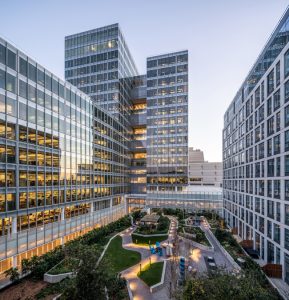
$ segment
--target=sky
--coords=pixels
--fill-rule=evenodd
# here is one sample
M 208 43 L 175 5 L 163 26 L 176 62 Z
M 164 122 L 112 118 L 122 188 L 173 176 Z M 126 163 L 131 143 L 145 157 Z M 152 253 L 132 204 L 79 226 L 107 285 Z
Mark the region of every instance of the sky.
M 147 0 L 51 0 L 47 1 L 33 0 L 0 0 L 1 9 L 0 28 L 0 36 L 11 42 L 42 65 L 60 77 L 64 79 L 64 36 L 119 22 L 140 74 L 145 73 L 145 63 L 148 56 L 189 49 L 189 146 L 203 150 L 205 155 L 205 159 L 211 161 L 222 161 L 222 141 L 223 115 L 285 10 L 288 4 L 288 0 Z

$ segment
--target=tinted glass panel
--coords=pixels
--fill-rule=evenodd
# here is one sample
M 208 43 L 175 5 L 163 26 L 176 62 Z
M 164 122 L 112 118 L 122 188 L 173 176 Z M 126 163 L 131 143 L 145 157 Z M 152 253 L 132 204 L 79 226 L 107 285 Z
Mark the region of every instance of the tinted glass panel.
M 16 70 L 16 54 L 10 50 L 8 48 L 8 52 L 7 63 L 8 67 L 12 68 L 12 69 Z
M 6 47 L 1 44 L 0 45 L 0 63 L 1 63 L 5 64 L 6 62 Z
M 4 71 L 0 69 L 0 88 L 5 89 L 5 71 Z
M 19 71 L 22 75 L 27 76 L 27 61 L 20 57 L 19 60 Z
M 9 91 L 13 93 L 16 93 L 16 78 L 12 75 L 8 73 L 7 72 L 6 79 L 6 87 L 7 91 Z

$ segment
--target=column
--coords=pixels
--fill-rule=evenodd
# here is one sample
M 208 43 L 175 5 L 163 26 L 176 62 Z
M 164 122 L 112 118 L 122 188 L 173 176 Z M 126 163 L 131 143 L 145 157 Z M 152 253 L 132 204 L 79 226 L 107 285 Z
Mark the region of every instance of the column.
M 16 255 L 12 257 L 12 267 L 15 268 L 17 267 L 17 256 Z
M 16 234 L 17 232 L 17 217 L 15 216 L 16 217 L 12 217 L 12 234 Z
M 61 209 L 61 221 L 65 220 L 65 209 L 63 206 Z

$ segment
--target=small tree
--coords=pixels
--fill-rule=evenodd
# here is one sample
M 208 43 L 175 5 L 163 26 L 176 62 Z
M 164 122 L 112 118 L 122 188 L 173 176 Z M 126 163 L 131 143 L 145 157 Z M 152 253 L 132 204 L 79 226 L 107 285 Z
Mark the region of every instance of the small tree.
M 9 269 L 4 272 L 5 276 L 8 277 L 9 277 L 10 281 L 14 283 L 15 282 L 19 281 L 20 277 L 20 275 L 19 271 L 17 267 L 13 267 Z

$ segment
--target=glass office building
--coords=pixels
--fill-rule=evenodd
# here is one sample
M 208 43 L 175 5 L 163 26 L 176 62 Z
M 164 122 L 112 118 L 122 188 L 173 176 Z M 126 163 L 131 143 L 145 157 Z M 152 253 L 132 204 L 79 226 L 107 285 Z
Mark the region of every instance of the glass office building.
M 268 41 L 238 92 L 224 115 L 223 146 L 223 189 L 224 215 L 227 223 L 242 239 L 251 241 L 252 246 L 258 253 L 263 262 L 277 264 L 282 266 L 283 279 L 289 283 L 289 186 L 289 63 L 289 11 L 287 10 Z
M 181 190 L 188 182 L 188 51 L 182 51 L 174 53 L 151 57 L 147 58 L 147 187 L 148 191 L 164 191 Z
M 124 181 L 124 173 L 127 168 L 126 146 L 122 143 L 126 138 L 122 132 L 122 124 L 94 102 L 85 94 L 67 82 L 61 80 L 33 60 L 4 40 L 0 38 L 0 273 L 12 266 L 20 266 L 21 259 L 42 254 L 63 243 L 92 229 L 117 219 L 125 214 L 124 196 L 128 191 L 128 183 Z
M 116 220 L 132 209 L 145 206 L 154 207 L 173 205 L 172 200 L 178 196 L 177 192 L 182 192 L 187 183 L 188 161 L 188 52 L 184 51 L 147 58 L 147 74 L 139 75 L 118 24 L 114 24 L 85 32 L 67 36 L 65 40 L 65 81 L 60 79 L 4 40 L 0 38 L 0 274 L 12 266 L 21 266 L 21 259 L 42 254 L 94 228 Z M 203 195 L 183 196 L 174 205 L 184 207 L 198 200 L 194 207 L 209 206 L 205 198 L 218 199 L 214 197 Z M 147 203 L 148 192 L 153 192 L 152 196 Z

